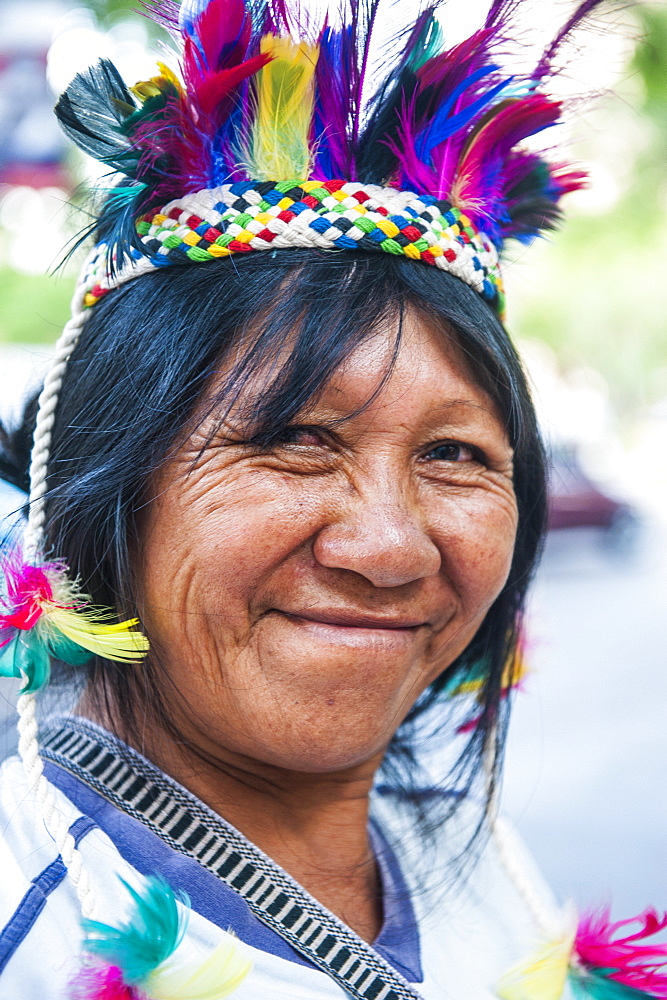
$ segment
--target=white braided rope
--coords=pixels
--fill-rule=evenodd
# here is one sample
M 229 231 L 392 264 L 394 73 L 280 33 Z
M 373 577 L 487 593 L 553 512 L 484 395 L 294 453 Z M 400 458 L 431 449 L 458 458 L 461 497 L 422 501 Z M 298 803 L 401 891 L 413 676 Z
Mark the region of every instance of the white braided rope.
M 71 316 L 57 343 L 54 358 L 39 398 L 30 469 L 29 515 L 24 537 L 25 559 L 40 559 L 43 552 L 47 474 L 54 420 L 60 391 L 68 362 L 81 333 L 86 316 L 83 304 L 86 287 L 85 266 L 72 299 Z M 84 917 L 92 917 L 95 911 L 95 896 L 82 857 L 69 830 L 69 822 L 57 805 L 54 789 L 43 774 L 43 761 L 40 757 L 35 693 L 22 693 L 17 702 L 19 743 L 18 749 L 30 790 L 34 795 L 48 832 L 53 838 L 76 891 Z
M 500 786 L 496 783 L 491 760 L 487 757 L 484 762 L 490 796 L 488 819 L 498 858 L 518 894 L 523 901 L 541 937 L 548 941 L 559 933 L 559 919 L 552 909 L 544 902 L 541 894 L 528 872 L 521 856 L 520 844 L 512 826 L 500 815 Z M 495 743 L 495 735 L 491 743 Z
M 45 514 L 45 499 L 47 480 L 47 472 L 53 428 L 58 399 L 68 361 L 80 336 L 86 314 L 83 304 L 86 287 L 85 269 L 76 289 L 71 304 L 71 315 L 56 345 L 54 358 L 46 378 L 38 403 L 38 410 L 31 456 L 30 479 L 29 515 L 24 537 L 26 557 L 37 555 L 42 551 Z
M 39 753 L 38 730 L 36 715 L 36 697 L 34 693 L 20 694 L 17 705 L 19 741 L 18 748 L 28 782 L 29 790 L 33 793 L 47 829 L 54 841 L 76 891 L 83 917 L 91 918 L 95 912 L 95 896 L 81 855 L 69 830 L 69 822 L 57 805 L 54 789 L 43 773 L 43 762 Z
M 542 937 L 547 941 L 560 933 L 563 916 L 546 905 L 521 859 L 516 836 L 510 824 L 497 814 L 492 820 L 491 825 L 496 848 L 499 859 L 511 881 L 525 905 Z

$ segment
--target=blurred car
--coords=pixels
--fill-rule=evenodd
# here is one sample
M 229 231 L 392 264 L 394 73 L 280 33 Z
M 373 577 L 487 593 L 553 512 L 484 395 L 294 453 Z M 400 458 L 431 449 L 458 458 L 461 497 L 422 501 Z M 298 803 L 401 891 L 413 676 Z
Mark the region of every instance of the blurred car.
M 619 540 L 622 536 L 624 540 L 635 534 L 639 524 L 638 516 L 630 505 L 606 493 L 585 473 L 575 452 L 563 449 L 553 451 L 550 457 L 550 468 L 548 494 L 549 513 L 548 518 L 549 531 L 571 528 L 600 528 Z

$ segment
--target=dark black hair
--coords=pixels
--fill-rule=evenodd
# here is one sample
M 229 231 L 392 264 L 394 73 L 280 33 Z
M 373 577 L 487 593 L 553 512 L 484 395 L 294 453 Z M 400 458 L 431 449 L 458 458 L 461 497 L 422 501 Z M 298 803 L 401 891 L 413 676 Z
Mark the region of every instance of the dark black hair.
M 518 508 L 518 531 L 509 579 L 467 649 L 425 692 L 395 736 L 384 765 L 409 801 L 414 792 L 415 744 L 424 718 L 442 722 L 446 687 L 454 672 L 483 668 L 485 682 L 479 701 L 479 717 L 457 763 L 455 781 L 463 793 L 484 773 L 488 795 L 499 765 L 507 715 L 502 693 L 503 673 L 513 656 L 526 591 L 540 547 L 545 519 L 545 478 L 543 450 L 530 397 L 518 357 L 501 322 L 481 298 L 458 279 L 433 267 L 391 256 L 305 249 L 236 256 L 200 265 L 168 266 L 117 288 L 93 308 L 67 369 L 57 408 L 48 478 L 47 534 L 49 549 L 65 560 L 96 604 L 115 606 L 122 615 L 136 613 L 132 558 L 140 509 L 147 499 L 147 485 L 175 446 L 192 430 L 193 416 L 229 348 L 242 349 L 239 359 L 210 404 L 223 412 L 258 369 L 274 371 L 273 380 L 256 401 L 252 415 L 255 441 L 269 446 L 306 403 L 319 392 L 354 347 L 377 329 L 379 321 L 413 307 L 429 318 L 462 351 L 472 376 L 496 403 L 514 450 L 514 486 Z M 124 736 L 137 742 L 138 721 L 149 709 L 168 725 L 155 673 L 160 669 L 149 657 L 143 672 L 96 659 L 88 672 L 92 688 L 110 712 L 122 705 Z

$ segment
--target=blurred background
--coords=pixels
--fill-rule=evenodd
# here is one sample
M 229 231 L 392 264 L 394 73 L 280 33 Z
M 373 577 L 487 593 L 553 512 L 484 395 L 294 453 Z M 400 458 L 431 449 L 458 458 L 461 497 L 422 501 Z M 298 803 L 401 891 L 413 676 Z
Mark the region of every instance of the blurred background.
M 550 533 L 531 601 L 528 629 L 530 674 L 519 696 L 508 751 L 504 801 L 558 895 L 585 903 L 610 903 L 617 916 L 632 916 L 648 904 L 667 906 L 667 4 L 653 2 L 621 6 L 585 40 L 582 59 L 572 52 L 567 98 L 576 102 L 571 138 L 574 155 L 590 173 L 590 188 L 569 198 L 567 227 L 561 233 L 513 256 L 506 269 L 510 328 L 526 361 L 552 457 Z M 77 268 L 76 256 L 53 274 L 64 248 L 84 226 L 78 187 L 94 178 L 95 167 L 66 146 L 51 114 L 55 96 L 75 73 L 101 56 L 111 57 L 128 83 L 153 75 L 155 56 L 149 54 L 153 25 L 122 0 L 91 0 L 87 5 L 63 0 L 0 0 L 0 415 L 11 424 L 26 393 L 38 383 L 66 317 Z M 13 748 L 13 682 L 0 679 L 0 755 Z M 444 21 L 462 34 L 475 23 L 482 2 L 450 0 Z M 1 535 L 16 518 L 22 495 L 0 486 Z M 565 6 L 535 3 L 535 22 L 540 26 L 548 6 L 563 21 Z M 577 103 L 578 94 L 598 92 L 594 104 Z

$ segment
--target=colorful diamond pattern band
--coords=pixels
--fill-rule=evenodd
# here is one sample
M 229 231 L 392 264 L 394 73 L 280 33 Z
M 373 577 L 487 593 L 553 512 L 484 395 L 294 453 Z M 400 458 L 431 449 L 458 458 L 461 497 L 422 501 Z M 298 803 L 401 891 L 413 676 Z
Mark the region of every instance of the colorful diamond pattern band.
M 143 243 L 143 252 L 136 251 L 136 258 L 111 278 L 106 274 L 106 257 L 101 248 L 90 272 L 85 304 L 91 306 L 113 288 L 146 269 L 147 260 L 151 269 L 169 264 L 206 261 L 234 254 L 294 247 L 312 246 L 332 250 L 358 250 L 402 255 L 454 274 L 473 288 L 499 312 L 503 310 L 503 295 L 497 252 L 489 239 L 475 228 L 463 212 L 444 201 L 387 188 L 340 181 L 289 181 L 241 182 L 186 196 L 140 218 L 136 226 Z

